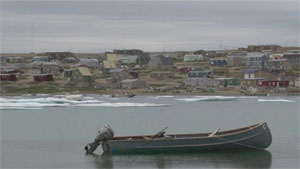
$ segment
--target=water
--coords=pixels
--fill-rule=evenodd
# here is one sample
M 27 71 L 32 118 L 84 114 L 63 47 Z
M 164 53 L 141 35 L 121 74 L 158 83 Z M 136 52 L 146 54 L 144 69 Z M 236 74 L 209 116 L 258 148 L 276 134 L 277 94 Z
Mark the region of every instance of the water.
M 214 97 L 174 96 L 155 97 L 151 96 L 137 96 L 133 98 L 111 98 L 107 96 L 101 96 L 91 95 L 78 102 L 65 100 L 58 96 L 49 96 L 45 99 L 33 97 L 2 98 L 0 105 L 1 111 L 1 168 L 299 168 L 299 97 Z M 95 155 L 85 155 L 83 148 L 87 143 L 92 141 L 100 128 L 106 124 L 110 124 L 113 128 L 116 136 L 129 135 L 152 134 L 168 126 L 167 133 L 188 133 L 211 132 L 220 127 L 223 130 L 232 129 L 254 124 L 263 121 L 267 122 L 271 130 L 273 141 L 267 151 L 249 151 L 190 153 L 143 155 L 116 155 L 110 156 L 102 155 L 102 151 L 99 147 Z M 59 103 L 55 98 L 60 99 Z

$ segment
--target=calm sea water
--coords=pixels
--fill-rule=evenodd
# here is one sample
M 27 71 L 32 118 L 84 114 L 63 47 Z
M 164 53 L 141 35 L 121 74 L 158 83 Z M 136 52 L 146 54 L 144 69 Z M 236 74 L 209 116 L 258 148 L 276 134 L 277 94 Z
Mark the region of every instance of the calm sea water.
M 1 168 L 299 168 L 299 97 L 238 97 L 231 99 L 209 101 L 192 96 L 169 96 L 165 97 L 137 96 L 133 98 L 119 98 L 115 99 L 101 96 L 92 96 L 90 100 L 100 100 L 104 103 L 86 103 L 82 104 L 77 103 L 72 106 L 57 107 L 57 105 L 46 107 L 30 103 L 35 109 L 28 109 L 26 98 L 14 98 L 12 105 L 20 106 L 18 110 L 12 108 L 1 110 Z M 263 151 L 251 151 L 213 152 L 185 154 L 125 155 L 115 155 L 109 156 L 101 155 L 103 151 L 99 147 L 95 155 L 85 155 L 83 148 L 87 143 L 93 141 L 99 129 L 106 124 L 110 124 L 114 130 L 116 136 L 147 134 L 153 134 L 168 126 L 167 133 L 188 133 L 211 132 L 218 128 L 225 130 L 247 126 L 263 121 L 267 122 L 271 130 L 273 141 L 270 147 Z

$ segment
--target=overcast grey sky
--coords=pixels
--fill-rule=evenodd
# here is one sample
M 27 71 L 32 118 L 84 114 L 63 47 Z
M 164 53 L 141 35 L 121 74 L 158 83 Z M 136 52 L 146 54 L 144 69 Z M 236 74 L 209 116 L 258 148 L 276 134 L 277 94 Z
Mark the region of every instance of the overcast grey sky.
M 39 52 L 52 51 L 97 52 L 110 51 L 114 49 L 136 48 L 148 51 L 161 51 L 165 48 L 168 51 L 183 50 L 214 49 L 238 47 L 245 47 L 249 44 L 264 44 L 299 45 L 299 0 L 210 0 L 188 1 L 160 1 L 156 0 L 148 1 L 73 1 L 69 0 L 65 1 L 53 0 L 55 1 L 39 0 L 31 1 L 1 0 L 1 52 Z

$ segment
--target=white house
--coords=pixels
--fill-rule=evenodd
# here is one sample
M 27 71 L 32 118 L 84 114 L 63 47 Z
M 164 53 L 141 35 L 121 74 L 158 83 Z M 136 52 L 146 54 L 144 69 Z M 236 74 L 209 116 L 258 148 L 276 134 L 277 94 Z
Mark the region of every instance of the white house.
M 187 54 L 185 55 L 184 56 L 184 62 L 190 62 L 203 61 L 204 60 L 204 56 L 200 54 L 195 55 L 197 54 Z
M 99 63 L 97 59 L 80 59 L 79 62 L 79 64 L 83 64 L 88 66 L 90 68 L 98 68 L 99 67 Z

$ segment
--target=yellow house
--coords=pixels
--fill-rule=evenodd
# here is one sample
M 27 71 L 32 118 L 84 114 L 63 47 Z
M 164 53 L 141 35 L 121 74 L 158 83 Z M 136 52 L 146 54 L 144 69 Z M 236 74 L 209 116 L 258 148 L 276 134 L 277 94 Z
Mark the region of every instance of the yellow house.
M 107 69 L 111 68 L 115 68 L 117 67 L 116 63 L 118 60 L 118 55 L 116 54 L 111 53 L 106 55 L 107 56 L 107 60 L 103 61 L 104 65 L 104 68 Z
M 104 68 L 108 68 L 106 69 L 111 68 L 116 68 L 116 64 L 115 61 L 106 60 L 108 61 L 103 61 L 104 65 Z
M 118 55 L 116 54 L 111 53 L 107 54 L 107 61 L 113 61 L 117 62 L 118 60 Z

